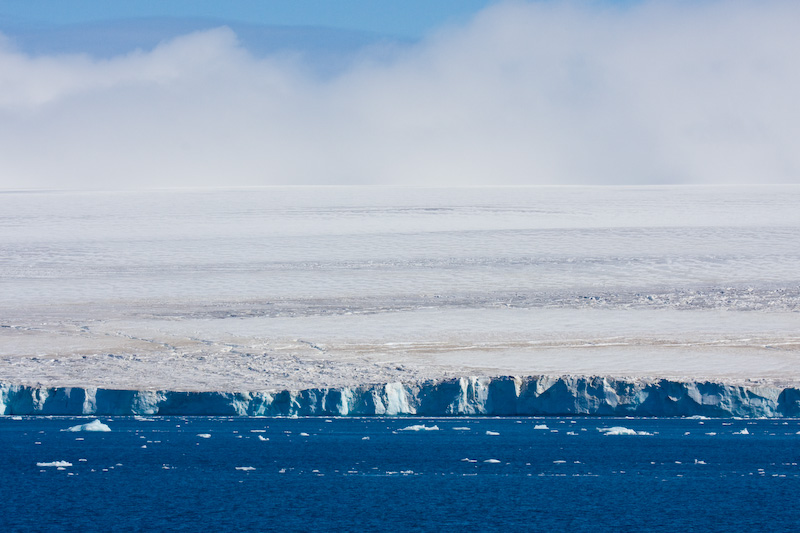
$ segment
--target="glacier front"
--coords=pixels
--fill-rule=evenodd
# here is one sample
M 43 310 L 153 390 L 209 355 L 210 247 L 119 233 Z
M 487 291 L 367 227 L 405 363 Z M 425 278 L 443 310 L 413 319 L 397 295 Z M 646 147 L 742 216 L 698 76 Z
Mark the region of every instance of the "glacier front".
M 760 384 L 749 386 L 710 382 L 683 382 L 667 380 L 620 379 L 572 376 L 505 376 L 501 377 L 465 377 L 447 380 L 434 380 L 417 383 L 393 383 L 352 387 L 278 391 L 214 392 L 119 390 L 88 388 L 41 388 L 17 385 L 0 385 L 0 415 L 205 415 L 228 416 L 472 416 L 533 416 L 556 415 L 623 416 L 788 417 L 800 417 L 800 389 Z

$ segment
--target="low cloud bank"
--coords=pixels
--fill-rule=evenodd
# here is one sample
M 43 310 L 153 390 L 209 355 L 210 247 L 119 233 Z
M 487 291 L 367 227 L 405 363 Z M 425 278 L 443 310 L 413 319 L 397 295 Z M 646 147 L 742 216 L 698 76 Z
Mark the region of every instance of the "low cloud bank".
M 315 76 L 300 57 L 287 52 L 259 58 L 240 45 L 234 32 L 225 27 L 182 36 L 151 49 L 101 60 L 81 55 L 30 56 L 16 50 L 7 39 L 0 46 L 0 188 L 126 188 L 176 186 L 323 184 L 467 185 L 709 183 L 800 183 L 800 105 L 800 66 L 795 57 L 800 42 L 794 22 L 800 18 L 800 3 L 742 1 L 677 3 L 647 2 L 623 8 L 594 3 L 512 3 L 489 7 L 464 26 L 444 28 L 421 42 L 390 54 L 364 49 L 348 69 L 332 77 Z

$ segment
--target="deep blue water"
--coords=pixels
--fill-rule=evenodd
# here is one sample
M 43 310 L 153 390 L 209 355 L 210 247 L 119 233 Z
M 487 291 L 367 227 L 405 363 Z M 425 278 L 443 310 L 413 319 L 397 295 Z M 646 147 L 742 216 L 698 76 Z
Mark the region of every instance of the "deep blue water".
M 0 487 L 4 487 L 0 510 L 0 531 L 29 530 L 340 530 L 344 529 L 453 530 L 469 527 L 484 530 L 750 530 L 795 531 L 800 525 L 800 420 L 599 419 L 595 418 L 470 418 L 424 419 L 409 418 L 309 419 L 171 417 L 138 420 L 130 417 L 101 418 L 113 431 L 105 433 L 60 431 L 92 419 L 63 417 L 14 419 L 0 416 Z M 653 435 L 607 436 L 596 428 L 622 426 Z M 434 431 L 397 431 L 414 424 L 439 427 Z M 73 463 L 70 467 L 36 466 L 56 461 Z M 746 428 L 749 435 L 733 434 Z

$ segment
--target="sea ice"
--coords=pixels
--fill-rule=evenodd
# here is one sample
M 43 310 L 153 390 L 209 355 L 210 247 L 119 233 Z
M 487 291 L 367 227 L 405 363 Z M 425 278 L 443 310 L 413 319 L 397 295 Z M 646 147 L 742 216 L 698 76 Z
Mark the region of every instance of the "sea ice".
M 38 467 L 56 467 L 60 468 L 73 466 L 71 462 L 65 461 L 54 461 L 52 462 L 37 462 L 36 465 Z
M 103 423 L 96 419 L 91 422 L 85 424 L 73 426 L 62 430 L 63 431 L 78 432 L 82 431 L 91 432 L 110 432 L 111 430 L 109 426 Z
M 749 433 L 748 429 L 747 428 L 743 428 L 741 431 L 735 432 L 732 434 L 743 435 L 748 435 Z
M 488 459 L 484 461 L 484 463 L 495 464 L 501 463 L 501 461 L 496 459 Z
M 198 437 L 202 438 L 207 439 L 211 438 L 211 435 L 206 433 L 200 433 L 202 434 L 197 434 L 197 438 Z
M 269 441 L 269 438 L 267 437 L 261 436 L 263 435 L 258 435 L 259 442 L 260 441 Z
M 241 471 L 252 471 L 256 470 L 256 468 L 251 466 L 238 466 L 234 469 Z
M 397 430 L 400 431 L 432 431 L 439 430 L 438 426 L 434 425 L 433 426 L 417 425 L 413 425 Z
M 536 424 L 533 429 L 538 430 L 547 430 L 550 428 L 545 424 Z
M 486 431 L 486 435 L 494 436 L 498 436 L 501 434 L 498 432 L 490 431 Z
M 653 434 L 645 431 L 636 431 L 632 429 L 619 426 L 608 428 L 598 428 L 598 430 L 606 435 L 651 435 Z

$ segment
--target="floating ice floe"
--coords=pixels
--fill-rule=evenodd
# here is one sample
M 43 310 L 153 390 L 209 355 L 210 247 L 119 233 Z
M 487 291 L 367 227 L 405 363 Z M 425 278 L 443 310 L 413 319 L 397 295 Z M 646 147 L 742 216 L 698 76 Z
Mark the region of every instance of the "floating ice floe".
M 495 436 L 499 436 L 500 434 L 499 432 L 489 431 L 487 429 L 486 434 L 486 435 Z
M 545 424 L 536 424 L 533 429 L 536 430 L 547 430 L 550 428 Z
M 62 468 L 74 466 L 70 462 L 66 461 L 54 461 L 52 462 L 37 462 L 36 465 L 38 467 L 53 467 Z
M 241 471 L 252 471 L 256 470 L 256 468 L 251 466 L 238 466 L 234 469 Z
M 460 462 L 476 463 L 477 461 L 478 460 L 468 458 L 464 458 L 460 460 L 462 461 Z
M 733 432 L 733 434 L 740 435 L 748 435 L 749 433 L 748 429 L 747 428 L 743 428 L 742 430 L 737 432 Z
M 298 435 L 302 437 L 306 437 L 311 436 L 308 433 L 302 432 Z
M 612 435 L 616 436 L 621 435 L 639 435 L 644 436 L 653 434 L 646 431 L 636 431 L 632 429 L 624 427 L 618 426 L 607 428 L 597 428 L 600 432 L 606 435 Z
M 85 424 L 73 426 L 62 430 L 62 431 L 77 432 L 83 431 L 90 432 L 110 432 L 111 430 L 109 426 L 103 423 L 96 419 L 91 422 Z
M 361 440 L 370 440 L 370 437 L 369 436 L 365 436 L 364 438 L 363 436 Z
M 468 427 L 453 427 L 452 429 L 456 431 L 468 431 L 471 429 Z
M 400 431 L 432 431 L 439 430 L 438 426 L 434 425 L 433 426 L 417 425 L 413 425 L 397 430 Z
M 207 439 L 211 438 L 211 435 L 206 433 L 200 433 L 202 434 L 197 434 L 197 437 Z
M 488 460 L 484 460 L 484 463 L 492 464 L 496 464 L 501 463 L 501 461 L 496 459 L 486 459 Z
M 261 441 L 269 441 L 269 438 L 267 437 L 261 436 L 263 435 L 258 435 L 258 440 Z

